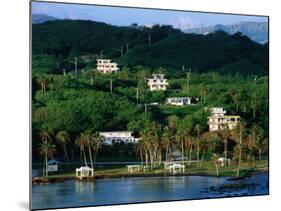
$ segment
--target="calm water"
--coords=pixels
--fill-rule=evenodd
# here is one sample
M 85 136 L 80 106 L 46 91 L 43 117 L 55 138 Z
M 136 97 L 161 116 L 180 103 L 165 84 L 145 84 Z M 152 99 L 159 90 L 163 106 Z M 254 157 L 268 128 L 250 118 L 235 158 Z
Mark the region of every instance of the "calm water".
M 82 182 L 74 180 L 58 183 L 54 183 L 47 185 L 33 185 L 32 192 L 32 209 L 54 208 L 96 205 L 100 205 L 141 202 L 192 199 L 208 198 L 234 196 L 249 195 L 259 195 L 268 194 L 268 173 L 261 173 L 252 177 L 241 180 L 229 181 L 227 177 L 213 177 L 197 176 L 167 177 L 151 177 L 131 178 L 109 179 L 103 179 L 92 182 Z M 238 188 L 229 190 L 224 185 L 234 184 L 243 185 Z

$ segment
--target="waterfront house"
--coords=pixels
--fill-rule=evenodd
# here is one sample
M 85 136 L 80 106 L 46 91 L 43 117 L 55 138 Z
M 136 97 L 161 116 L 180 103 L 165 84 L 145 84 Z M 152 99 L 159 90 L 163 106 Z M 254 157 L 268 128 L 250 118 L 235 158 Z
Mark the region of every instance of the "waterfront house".
M 163 91 L 167 89 L 168 84 L 167 79 L 164 78 L 164 74 L 154 74 L 153 73 L 152 78 L 148 78 L 148 83 L 147 83 L 149 87 L 150 91 L 156 91 L 163 90 Z
M 166 103 L 170 105 L 182 106 L 187 105 L 191 105 L 191 98 L 187 97 L 169 97 L 171 98 L 167 98 L 167 102 Z
M 115 73 L 120 69 L 117 67 L 117 63 L 115 63 L 111 62 L 111 59 L 97 59 L 97 70 L 101 73 L 105 74 L 110 73 Z
M 240 116 L 236 115 L 225 115 L 226 111 L 222 109 L 224 108 L 219 107 L 215 107 L 210 109 L 211 113 L 211 116 L 208 117 L 208 121 L 209 129 L 210 132 L 215 131 L 221 130 L 226 128 L 227 127 L 231 130 L 235 128 L 239 122 L 240 120 Z
M 110 132 L 100 132 L 100 135 L 103 139 L 103 143 L 109 145 L 111 145 L 115 143 L 122 143 L 122 142 L 126 144 L 131 143 L 137 143 L 139 140 L 139 138 L 135 138 L 132 134 L 132 132 L 128 131 L 112 131 Z
M 49 160 L 47 164 L 47 171 L 50 172 L 54 172 L 58 171 L 58 169 L 59 161 L 55 160 Z

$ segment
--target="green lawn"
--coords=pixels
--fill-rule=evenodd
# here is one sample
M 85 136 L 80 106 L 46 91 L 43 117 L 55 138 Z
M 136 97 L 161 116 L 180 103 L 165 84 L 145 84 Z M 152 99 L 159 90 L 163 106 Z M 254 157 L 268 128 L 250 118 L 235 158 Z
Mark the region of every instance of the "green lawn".
M 152 175 L 160 175 L 169 174 L 169 170 L 164 169 L 163 165 L 156 167 L 152 169 L 141 170 L 140 172 L 128 173 L 126 165 L 120 167 L 112 167 L 108 168 L 104 167 L 95 169 L 95 176 L 106 177 L 116 177 L 120 176 L 120 177 L 129 175 L 134 176 L 134 175 L 139 176 Z M 190 167 L 186 167 L 184 175 L 216 175 L 216 170 L 214 164 L 210 161 L 204 161 L 202 167 L 198 167 L 196 163 L 193 163 Z M 242 163 L 240 172 L 240 176 L 244 176 L 251 171 L 260 170 L 265 170 L 268 166 L 268 160 L 256 161 L 255 166 L 249 164 L 248 166 L 244 163 Z M 219 170 L 219 176 L 236 176 L 236 166 L 233 162 L 230 166 L 220 167 Z M 64 179 L 71 178 L 75 178 L 75 172 L 74 170 L 71 172 L 56 173 L 49 176 L 49 178 L 66 178 Z M 180 175 L 183 173 L 177 173 Z

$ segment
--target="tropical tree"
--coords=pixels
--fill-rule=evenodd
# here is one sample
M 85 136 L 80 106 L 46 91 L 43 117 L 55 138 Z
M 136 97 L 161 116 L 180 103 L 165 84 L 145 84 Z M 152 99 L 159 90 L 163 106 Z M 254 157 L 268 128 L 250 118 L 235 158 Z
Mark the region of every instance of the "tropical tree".
M 52 140 L 53 130 L 45 126 L 43 126 L 39 132 L 39 136 L 42 142 L 50 142 Z
M 91 147 L 94 153 L 94 164 L 96 161 L 97 155 L 99 150 L 100 150 L 103 139 L 102 138 L 98 132 L 95 132 L 92 136 L 91 143 Z
M 80 160 L 82 164 L 82 155 L 83 157 L 85 166 L 89 166 L 87 164 L 87 160 L 85 152 L 85 148 L 87 144 L 86 141 L 86 139 L 82 136 L 84 135 L 80 135 L 75 141 L 75 143 L 80 149 Z
M 184 150 L 185 152 L 184 147 L 184 133 L 182 129 L 183 128 L 178 128 L 177 132 L 176 133 L 176 141 L 180 147 L 181 148 L 181 152 L 182 162 L 184 161 Z
M 92 152 L 91 148 L 92 144 L 92 139 L 93 141 L 92 137 L 93 135 L 91 130 L 89 129 L 87 129 L 87 130 L 81 133 L 80 138 L 85 141 L 84 142 L 85 147 L 89 148 L 88 149 L 88 153 L 89 155 L 91 168 L 93 168 L 93 163 Z
M 213 154 L 212 159 L 212 161 L 215 167 L 216 171 L 216 175 L 219 176 L 219 165 L 220 165 L 218 161 L 219 157 L 217 154 Z
M 223 130 L 219 130 L 217 134 L 218 134 L 218 136 L 222 139 L 224 146 L 224 155 L 225 159 L 224 160 L 225 164 L 226 164 L 228 156 L 228 139 L 231 135 L 229 128 L 226 124 L 225 127 Z
M 39 146 L 39 154 L 44 158 L 45 168 L 45 176 L 44 173 L 44 167 L 43 170 L 43 177 L 48 177 L 48 158 L 53 158 L 53 155 L 56 151 L 55 146 L 56 148 L 56 146 L 52 144 L 53 143 L 47 141 L 43 141 Z
M 242 156 L 243 144 L 245 133 L 245 126 L 244 122 L 240 121 L 237 126 L 233 131 L 233 135 L 235 140 L 237 144 L 234 149 L 234 157 L 237 161 L 236 176 L 237 177 L 239 177 L 240 169 L 241 168 Z
M 135 144 L 135 151 L 137 155 L 140 155 L 141 161 L 141 165 L 143 165 L 143 158 L 145 151 L 144 147 L 145 145 L 143 140 L 139 140 L 138 143 Z
M 46 91 L 47 82 L 47 78 L 44 76 L 40 76 L 37 80 L 38 83 L 41 87 L 42 94 L 43 93 L 47 92 Z
M 202 152 L 200 162 L 200 167 L 201 169 L 204 159 L 205 153 L 216 145 L 216 139 L 217 141 L 216 134 L 210 132 L 206 132 L 202 134 L 202 137 L 200 141 L 200 147 Z
M 170 160 L 171 150 L 171 141 L 173 138 L 172 134 L 169 129 L 168 127 L 164 127 L 163 132 L 161 138 L 161 143 L 162 147 L 165 151 L 165 160 L 168 161 Z
M 203 102 L 205 102 L 207 91 L 207 89 L 205 83 L 201 83 L 199 86 L 200 96 L 200 100 Z
M 56 136 L 56 138 L 57 142 L 61 144 L 64 151 L 64 157 L 67 161 L 68 163 L 69 161 L 69 159 L 66 147 L 67 143 L 70 141 L 70 137 L 67 131 L 59 131 Z
M 197 137 L 196 141 L 197 151 L 197 166 L 201 165 L 200 164 L 199 162 L 200 160 L 200 137 L 202 130 L 202 129 L 199 123 L 195 125 L 195 129 Z

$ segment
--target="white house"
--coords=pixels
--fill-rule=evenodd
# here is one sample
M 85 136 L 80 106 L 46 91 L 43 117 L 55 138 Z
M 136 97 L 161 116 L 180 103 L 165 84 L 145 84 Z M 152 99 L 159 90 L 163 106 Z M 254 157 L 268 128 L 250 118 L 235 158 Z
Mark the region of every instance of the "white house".
M 120 69 L 117 67 L 117 63 L 115 63 L 111 62 L 111 59 L 97 59 L 97 70 L 101 73 L 107 74 L 108 73 L 115 73 Z
M 111 145 L 115 143 L 120 143 L 122 142 L 126 144 L 129 143 L 137 143 L 139 140 L 139 138 L 134 138 L 136 137 L 132 136 L 132 132 L 128 131 L 112 131 L 110 132 L 100 132 L 100 136 L 102 137 L 104 141 L 103 143 L 109 145 Z
M 208 121 L 209 129 L 210 132 L 215 131 L 221 130 L 226 128 L 227 127 L 231 130 L 235 128 L 239 122 L 240 120 L 240 116 L 236 115 L 225 115 L 226 111 L 222 109 L 224 108 L 219 107 L 215 107 L 210 109 L 211 113 L 211 116 L 208 117 Z
M 186 105 L 190 105 L 191 103 L 191 98 L 187 97 L 169 97 L 171 98 L 167 98 L 167 102 L 165 103 L 172 105 L 181 106 Z
M 152 78 L 148 78 L 148 85 L 150 89 L 150 91 L 166 90 L 166 89 L 168 85 L 167 79 L 164 78 L 164 74 L 154 74 L 153 73 Z
M 47 168 L 48 172 L 54 172 L 58 171 L 58 166 L 59 162 L 55 160 L 49 160 L 47 164 Z

